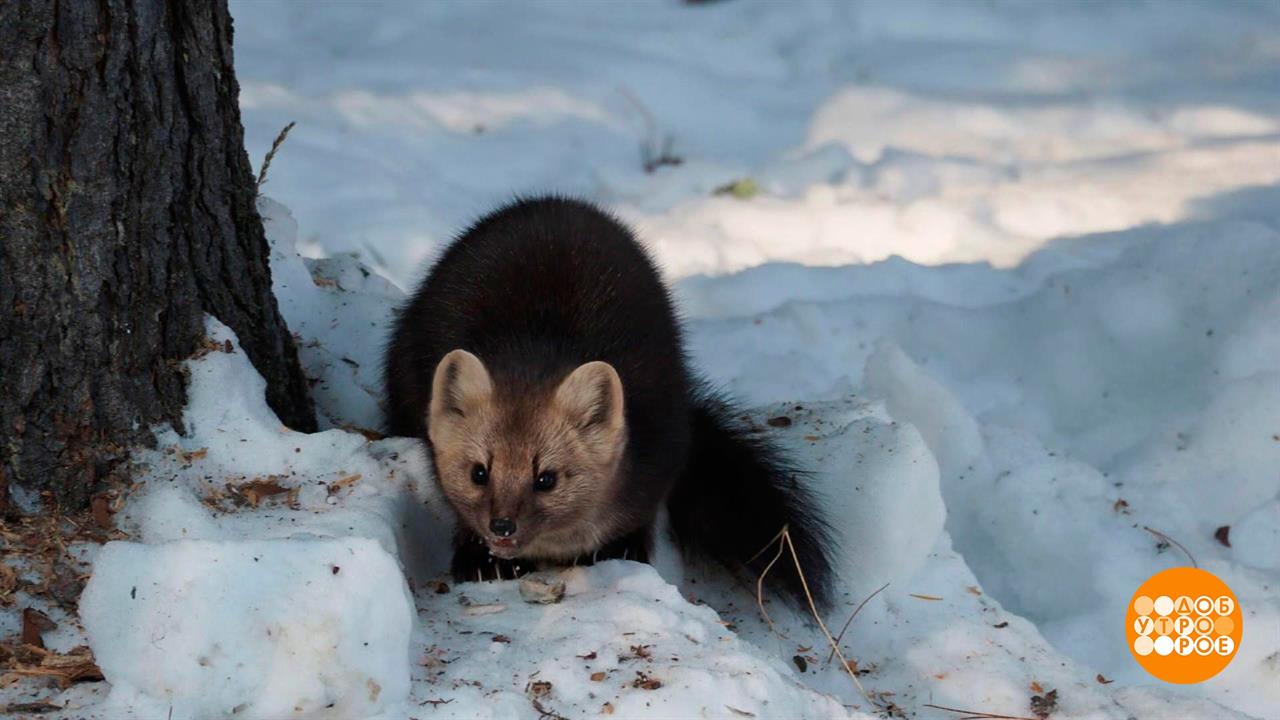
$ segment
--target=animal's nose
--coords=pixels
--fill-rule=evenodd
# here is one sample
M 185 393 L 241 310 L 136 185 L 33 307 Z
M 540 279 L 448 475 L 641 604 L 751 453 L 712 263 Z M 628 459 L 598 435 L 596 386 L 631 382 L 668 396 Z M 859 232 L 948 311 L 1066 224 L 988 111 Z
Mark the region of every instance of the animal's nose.
M 490 522 L 490 530 L 495 534 L 501 537 L 507 537 L 513 535 L 516 531 L 516 524 L 512 519 L 506 518 L 493 518 Z

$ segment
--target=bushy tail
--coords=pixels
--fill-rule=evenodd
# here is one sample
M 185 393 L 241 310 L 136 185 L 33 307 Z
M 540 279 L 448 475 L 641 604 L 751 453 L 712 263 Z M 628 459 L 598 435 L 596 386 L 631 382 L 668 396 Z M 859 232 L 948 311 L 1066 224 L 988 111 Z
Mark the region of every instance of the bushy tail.
M 682 547 L 710 556 L 735 572 L 744 569 L 756 579 L 778 554 L 778 533 L 786 526 L 809 590 L 820 610 L 829 605 L 832 591 L 831 531 L 811 493 L 802 485 L 806 475 L 791 465 L 779 449 L 767 440 L 752 434 L 731 404 L 711 392 L 703 391 L 695 401 L 692 416 L 692 442 L 688 464 L 668 503 L 672 526 Z M 785 550 L 766 575 L 765 586 L 807 608 L 805 592 L 789 550 Z

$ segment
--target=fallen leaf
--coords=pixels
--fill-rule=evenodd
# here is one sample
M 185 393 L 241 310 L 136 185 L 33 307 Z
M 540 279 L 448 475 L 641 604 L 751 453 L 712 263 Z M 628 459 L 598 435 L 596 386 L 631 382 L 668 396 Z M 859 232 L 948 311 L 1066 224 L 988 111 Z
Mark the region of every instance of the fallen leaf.
M 1030 684 L 1030 690 L 1035 693 L 1039 694 L 1044 692 L 1043 688 L 1038 681 L 1033 680 Z
M 66 653 L 59 653 L 28 645 L 16 649 L 0 648 L 0 653 L 13 653 L 8 669 L 0 679 L 0 686 L 6 686 L 23 677 L 42 677 L 54 679 L 60 687 L 65 688 L 76 682 L 83 681 L 99 681 L 103 679 L 101 671 L 95 663 L 90 649 L 86 646 L 79 646 Z
M 601 671 L 601 672 L 592 673 L 590 677 L 591 681 L 596 682 L 600 682 L 606 679 L 606 673 Z
M 661 681 L 642 672 L 636 672 L 637 677 L 632 683 L 632 687 L 652 691 L 662 687 Z
M 767 420 L 767 424 L 772 427 L 788 427 L 792 425 L 792 421 L 790 417 L 786 416 L 776 416 Z
M 42 633 L 56 628 L 57 624 L 43 613 L 32 608 L 24 608 L 22 616 L 22 626 L 21 639 L 23 644 L 44 648 Z
M 1097 682 L 1101 684 L 1110 684 L 1115 681 L 1111 679 L 1108 679 L 1099 672 L 1096 676 Z
M 113 526 L 112 515 L 109 498 L 103 495 L 96 495 L 91 500 L 91 513 L 96 524 L 103 529 L 109 529 Z
M 608 715 L 614 713 L 614 708 L 612 704 L 606 701 L 602 706 L 601 713 Z
M 1047 720 L 1053 712 L 1057 711 L 1057 705 L 1058 691 L 1055 689 L 1049 691 L 1043 695 L 1036 695 L 1031 698 L 1030 703 L 1030 708 L 1033 714 L 1040 720 Z
M 730 195 L 735 198 L 741 200 L 747 200 L 757 195 L 760 191 L 759 184 L 752 178 L 748 177 L 735 180 L 724 185 L 718 187 L 713 190 L 713 195 Z
M 545 697 L 551 694 L 553 687 L 552 683 L 548 681 L 535 681 L 528 684 L 526 688 L 526 694 L 533 698 L 540 698 Z
M 801 673 L 807 672 L 808 664 L 805 658 L 800 655 L 796 655 L 792 658 L 795 665 Z
M 37 701 L 33 702 L 17 703 L 0 707 L 0 716 L 6 717 L 21 714 L 40 714 L 54 712 L 63 709 L 63 706 L 56 705 L 46 701 Z
M 16 571 L 6 563 L 0 563 L 0 604 L 5 605 L 10 605 L 13 601 L 12 593 L 16 590 L 18 577 Z
M 344 430 L 357 433 L 363 436 L 370 441 L 376 441 L 384 439 L 388 436 L 378 431 L 349 424 L 344 424 L 338 426 Z
M 329 495 L 334 495 L 350 487 L 361 480 L 363 474 L 357 473 L 340 478 L 329 484 L 327 488 Z
M 255 480 L 239 485 L 228 484 L 227 488 L 234 498 L 238 498 L 242 503 L 257 508 L 264 499 L 291 492 L 290 489 L 280 485 L 272 479 L 265 480 Z
M 1225 525 L 1217 528 L 1214 534 L 1215 539 L 1224 546 L 1230 548 L 1231 546 L 1229 536 L 1230 530 L 1230 526 Z

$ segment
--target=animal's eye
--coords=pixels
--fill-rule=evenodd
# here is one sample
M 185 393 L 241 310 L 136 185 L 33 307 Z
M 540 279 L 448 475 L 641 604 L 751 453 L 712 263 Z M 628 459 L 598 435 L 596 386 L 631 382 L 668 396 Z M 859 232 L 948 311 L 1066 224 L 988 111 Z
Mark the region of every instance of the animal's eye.
M 483 465 L 475 464 L 471 471 L 471 479 L 474 484 L 482 486 L 487 484 L 489 480 L 489 475 L 488 471 Z
M 554 471 L 542 471 L 536 478 L 534 482 L 534 491 L 545 492 L 551 490 L 556 486 L 558 480 L 557 475 Z

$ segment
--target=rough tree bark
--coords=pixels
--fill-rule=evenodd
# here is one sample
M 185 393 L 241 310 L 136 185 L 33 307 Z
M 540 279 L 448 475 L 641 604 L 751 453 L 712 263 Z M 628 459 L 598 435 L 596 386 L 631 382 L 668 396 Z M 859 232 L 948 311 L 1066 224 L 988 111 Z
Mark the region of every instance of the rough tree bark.
M 293 342 L 272 294 L 267 244 L 255 205 L 256 190 L 244 148 L 232 54 L 232 26 L 225 0 L 0 0 L 0 506 L 10 485 L 51 492 L 64 508 L 84 507 L 100 481 L 118 469 L 130 448 L 153 440 L 149 427 L 163 421 L 181 428 L 186 386 L 181 363 L 199 347 L 207 312 L 231 327 L 268 385 L 268 401 L 285 423 L 302 431 L 315 429 L 314 413 Z

